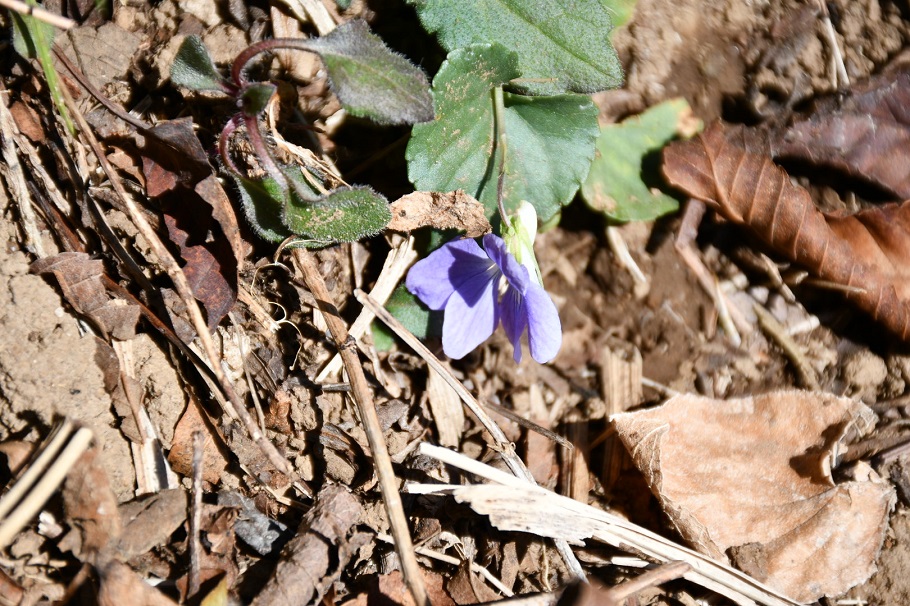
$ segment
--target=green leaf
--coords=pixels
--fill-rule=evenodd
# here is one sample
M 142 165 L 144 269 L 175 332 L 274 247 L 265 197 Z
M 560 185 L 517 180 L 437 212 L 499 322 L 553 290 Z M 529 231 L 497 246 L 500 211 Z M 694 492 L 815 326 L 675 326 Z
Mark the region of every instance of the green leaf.
M 259 181 L 249 179 L 230 173 L 238 187 L 241 197 L 241 203 L 245 214 L 254 232 L 263 239 L 273 242 L 282 242 L 293 234 L 282 222 L 283 209 L 289 196 L 274 179 L 269 178 Z
M 244 113 L 249 116 L 255 116 L 265 111 L 266 107 L 278 87 L 270 83 L 256 83 L 244 88 L 241 100 Z
M 207 90 L 224 91 L 224 81 L 215 67 L 209 54 L 201 38 L 196 35 L 190 35 L 185 38 L 178 50 L 170 70 L 170 77 L 173 84 L 194 90 Z
M 490 217 L 496 214 L 496 195 L 500 149 L 494 162 L 494 133 L 495 129 L 493 89 L 506 83 L 518 74 L 516 54 L 499 45 L 476 45 L 451 53 L 434 80 L 433 87 L 437 116 L 434 122 L 415 126 L 406 152 L 410 179 L 419 191 L 450 191 L 464 189 L 484 204 Z M 563 95 L 551 97 L 531 97 L 504 94 L 504 122 L 507 141 L 504 188 L 504 201 L 507 208 L 515 210 L 522 200 L 531 202 L 542 222 L 549 219 L 571 200 L 586 175 L 594 155 L 594 144 L 598 134 L 597 109 L 588 97 L 577 95 Z
M 513 83 L 523 91 L 534 94 L 556 94 L 569 91 L 589 93 L 620 86 L 622 82 L 622 68 L 609 39 L 613 24 L 611 18 L 613 1 L 607 0 L 407 0 L 416 7 L 422 23 L 427 30 L 437 34 L 441 45 L 449 52 L 474 44 L 497 42 L 518 53 L 521 82 Z
M 391 214 L 386 199 L 369 188 L 361 187 L 342 187 L 313 202 L 304 202 L 292 193 L 290 202 L 285 211 L 284 222 L 293 233 L 310 238 L 324 244 L 339 241 L 349 242 L 372 236 L 383 230 L 391 219 Z
M 688 107 L 681 101 L 671 101 L 656 106 L 641 115 L 628 119 L 621 124 L 604 127 L 597 143 L 598 154 L 582 189 L 582 196 L 593 209 L 602 212 L 613 221 L 622 222 L 637 220 L 650 220 L 677 209 L 679 204 L 675 199 L 649 186 L 660 182 L 644 163 L 645 157 L 656 152 L 675 136 L 680 112 Z
M 393 292 L 386 304 L 385 308 L 411 332 L 420 339 L 441 335 L 443 314 L 439 312 L 434 312 L 421 303 L 415 296 L 410 293 L 404 285 L 400 284 Z M 395 341 L 395 334 L 379 321 L 374 321 L 371 328 L 374 339 L 374 346 L 381 351 L 386 351 L 390 349 Z
M 619 124 L 604 127 L 597 141 L 597 155 L 582 189 L 582 196 L 592 209 L 602 212 L 613 221 L 621 222 L 650 220 L 677 210 L 680 205 L 676 199 L 655 188 L 662 182 L 657 169 L 657 152 L 680 133 L 680 124 L 691 118 L 691 110 L 683 99 L 674 99 L 654 106 L 640 115 L 628 119 Z
M 22 57 L 36 58 L 41 66 L 54 104 L 64 125 L 71 134 L 75 135 L 76 131 L 75 126 L 71 118 L 64 99 L 59 79 L 50 50 L 54 40 L 55 32 L 54 27 L 37 19 L 30 15 L 21 15 L 14 11 L 10 11 L 13 24 L 13 42 L 14 48 Z M 28 5 L 34 7 L 39 5 L 33 0 L 26 0 Z
M 300 42 L 299 47 L 319 54 L 325 63 L 332 88 L 348 112 L 356 116 L 369 118 L 383 124 L 407 124 L 433 120 L 433 111 L 428 82 L 424 73 L 402 56 L 391 51 L 368 27 L 362 20 L 353 20 L 338 27 L 327 36 Z

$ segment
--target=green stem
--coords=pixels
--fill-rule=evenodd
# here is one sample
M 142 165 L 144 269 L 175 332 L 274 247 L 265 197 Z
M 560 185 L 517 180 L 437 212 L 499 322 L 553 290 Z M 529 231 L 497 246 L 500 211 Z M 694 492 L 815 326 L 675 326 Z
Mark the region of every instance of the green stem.
M 504 96 L 502 87 L 495 87 L 493 90 L 493 102 L 495 127 L 494 148 L 494 159 L 497 152 L 500 157 L 499 171 L 497 182 L 497 204 L 502 222 L 506 229 L 512 228 L 504 205 L 503 194 L 507 145 L 504 117 L 505 117 Z

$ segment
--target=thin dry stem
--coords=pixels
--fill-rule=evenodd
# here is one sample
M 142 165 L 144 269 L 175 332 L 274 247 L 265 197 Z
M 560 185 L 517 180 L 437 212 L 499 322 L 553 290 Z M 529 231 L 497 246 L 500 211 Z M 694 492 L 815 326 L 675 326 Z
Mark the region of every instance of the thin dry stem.
M 204 441 L 205 437 L 203 431 L 194 431 L 193 435 L 192 466 L 192 502 L 189 539 L 190 545 L 190 563 L 188 575 L 187 597 L 193 597 L 199 592 L 201 580 L 200 570 L 201 556 L 201 518 L 203 489 L 202 485 L 204 469 Z
M 383 307 L 362 291 L 355 290 L 354 295 L 361 304 L 368 308 L 384 323 L 423 358 L 431 368 L 437 372 L 456 392 L 469 410 L 473 413 L 495 441 L 496 447 L 514 476 L 536 487 L 536 482 L 525 464 L 515 452 L 514 447 L 502 430 L 489 415 L 484 408 L 464 386 L 461 382 L 456 379 L 445 365 L 409 331 Z M 556 539 L 554 543 L 572 575 L 580 579 L 585 579 L 586 575 L 568 542 Z
M 0 0 L 0 5 L 21 14 L 29 16 L 58 28 L 66 30 L 76 26 L 76 22 L 70 19 L 38 7 L 29 5 L 19 0 Z
M 754 309 L 757 316 L 759 325 L 766 334 L 776 342 L 793 365 L 803 386 L 813 391 L 820 391 L 821 389 L 815 372 L 806 360 L 799 346 L 787 333 L 786 329 L 763 307 L 756 303 Z
M 295 261 L 302 271 L 304 280 L 313 295 L 327 323 L 348 375 L 351 388 L 351 394 L 356 404 L 372 455 L 374 466 L 405 580 L 417 606 L 430 606 L 429 599 L 411 539 L 391 459 L 384 440 L 382 428 L 362 366 L 355 350 L 356 344 L 338 314 L 337 309 L 310 252 L 303 249 L 295 249 L 293 253 Z

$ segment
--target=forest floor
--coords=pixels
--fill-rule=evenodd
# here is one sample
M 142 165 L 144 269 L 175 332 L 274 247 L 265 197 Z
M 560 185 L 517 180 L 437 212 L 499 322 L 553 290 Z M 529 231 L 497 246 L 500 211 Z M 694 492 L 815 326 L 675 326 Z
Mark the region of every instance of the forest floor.
M 0 503 L 0 604 L 75 603 L 413 603 L 403 580 L 365 431 L 351 399 L 348 375 L 322 372 L 337 352 L 296 257 L 263 243 L 243 223 L 229 244 L 209 246 L 213 273 L 235 268 L 234 297 L 212 332 L 225 380 L 296 475 L 290 480 L 228 412 L 231 397 L 220 383 L 155 247 L 137 228 L 83 139 L 63 136 L 38 63 L 20 58 L 9 45 L 4 51 L 0 213 L 0 449 L 9 486 L 38 466 L 34 454 L 56 427 L 73 445 L 82 426 L 92 429 L 95 446 L 80 457 L 56 453 L 68 470 L 11 537 L 2 532 L 14 514 Z M 708 210 L 687 253 L 681 253 L 682 213 L 615 227 L 645 278 L 638 281 L 617 258 L 603 217 L 576 199 L 535 243 L 543 278 L 562 318 L 563 346 L 552 363 L 513 362 L 511 345 L 501 330 L 464 360 L 445 360 L 437 338 L 426 345 L 489 412 L 506 437 L 498 441 L 411 346 L 366 332 L 358 350 L 397 478 L 409 482 L 459 484 L 478 479 L 421 454 L 421 443 L 438 444 L 499 469 L 511 469 L 500 451 L 512 446 L 538 484 L 725 562 L 803 603 L 910 604 L 910 467 L 902 446 L 910 441 L 910 347 L 822 283 L 790 283 L 787 261 L 751 233 Z M 682 96 L 703 124 L 783 125 L 819 100 L 849 94 L 835 73 L 827 30 L 814 2 L 795 0 L 639 0 L 632 19 L 612 34 L 627 77 L 623 88 L 594 95 L 605 126 L 664 101 Z M 544 603 L 611 603 L 606 587 L 626 587 L 648 567 L 657 576 L 631 591 L 640 604 L 717 604 L 732 598 L 657 563 L 682 559 L 682 551 L 660 558 L 626 539 L 577 539 L 569 529 L 548 530 L 544 520 L 512 520 L 478 496 L 418 495 L 403 489 L 404 508 L 432 604 L 493 602 L 533 593 Z M 283 3 L 162 0 L 156 3 L 118 2 L 110 18 L 88 11 L 81 25 L 56 39 L 64 54 L 113 102 L 149 122 L 191 116 L 204 149 L 211 152 L 232 107 L 221 99 L 179 91 L 168 83 L 168 68 L 184 36 L 199 34 L 221 68 L 251 41 L 314 28 L 293 18 Z M 273 64 L 311 128 L 292 123 L 284 134 L 332 160 L 347 182 L 369 184 L 392 201 L 412 191 L 404 158 L 407 127 L 375 128 L 342 116 L 317 59 L 299 53 Z M 141 136 L 98 104 L 61 66 L 62 78 L 151 227 L 176 255 L 211 244 L 213 209 L 179 208 L 200 197 L 149 201 Z M 850 83 L 902 70 L 910 40 L 910 7 L 885 0 L 835 0 L 826 4 Z M 389 256 L 407 249 L 407 236 L 392 234 L 310 252 L 344 321 L 350 325 L 362 310 L 353 291 L 372 289 Z M 398 0 L 355 0 L 347 11 L 323 0 L 335 22 L 363 17 L 390 46 L 409 56 L 428 41 L 412 8 Z M 889 198 L 850 179 L 820 182 L 811 161 L 786 165 L 824 211 L 852 211 Z M 558 540 L 566 532 L 582 570 L 597 584 L 593 594 L 560 593 L 574 578 Z M 568 439 L 572 449 L 512 420 L 516 415 Z M 717 288 L 708 293 L 687 260 L 700 259 Z M 878 162 L 910 166 L 910 154 L 880 155 Z M 119 313 L 147 306 L 135 330 Z M 801 496 L 768 496 L 785 483 Z M 127 267 L 116 247 L 137 262 L 139 277 Z M 671 426 L 678 442 L 654 443 Z M 738 336 L 723 324 L 732 313 Z

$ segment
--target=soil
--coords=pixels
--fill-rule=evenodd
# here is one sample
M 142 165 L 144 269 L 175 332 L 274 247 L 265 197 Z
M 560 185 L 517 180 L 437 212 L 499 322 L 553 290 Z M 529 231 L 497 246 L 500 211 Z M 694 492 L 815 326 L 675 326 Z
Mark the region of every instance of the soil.
M 679 216 L 617 229 L 649 282 L 638 285 L 608 246 L 605 221 L 577 200 L 563 214 L 560 225 L 540 235 L 536 247 L 546 288 L 557 305 L 563 326 L 563 348 L 550 366 L 512 363 L 511 345 L 501 331 L 469 357 L 449 365 L 485 401 L 504 405 L 559 433 L 581 422 L 592 442 L 607 429 L 607 414 L 657 404 L 673 391 L 728 398 L 802 386 L 799 375 L 778 344 L 756 327 L 736 344 L 719 324 L 716 307 L 676 249 Z M 62 416 L 77 420 L 93 430 L 100 463 L 118 505 L 128 503 L 148 490 L 139 480 L 144 436 L 148 434 L 161 467 L 172 466 L 159 489 L 188 489 L 192 431 L 207 433 L 205 501 L 214 510 L 218 491 L 240 493 L 274 524 L 297 530 L 305 495 L 291 490 L 244 432 L 219 412 L 213 388 L 194 371 L 192 358 L 144 321 L 137 336 L 112 348 L 94 324 L 65 300 L 56 280 L 29 272 L 37 249 L 26 241 L 21 201 L 6 187 L 0 207 L 0 442 L 39 443 Z M 334 353 L 311 294 L 287 268 L 268 266 L 273 251 L 244 229 L 241 289 L 254 294 L 236 304 L 215 333 L 230 377 L 245 403 L 255 391 L 268 437 L 289 458 L 310 490 L 334 482 L 354 490 L 363 509 L 336 591 L 323 600 L 365 600 L 368 593 L 401 591 L 394 551 L 365 534 L 388 531 L 362 427 L 340 389 L 314 379 Z M 612 37 L 627 72 L 623 89 L 596 95 L 604 123 L 630 116 L 666 99 L 682 96 L 705 123 L 720 118 L 749 124 L 781 120 L 837 89 L 830 48 L 812 3 L 793 0 L 638 0 L 633 19 Z M 757 326 L 753 304 L 765 305 L 791 332 L 824 391 L 865 401 L 879 414 L 878 433 L 852 451 L 866 461 L 906 438 L 910 350 L 830 293 L 796 285 L 792 300 L 760 268 L 762 247 L 710 214 L 701 225 L 695 249 L 748 326 Z M 284 14 L 254 6 L 240 18 L 219 3 L 162 1 L 151 7 L 121 2 L 113 20 L 70 38 L 67 53 L 94 57 L 79 64 L 94 84 L 119 105 L 137 105 L 161 119 L 193 114 L 205 145 L 213 145 L 218 121 L 233 110 L 201 95 L 186 101 L 165 82 L 167 69 L 184 34 L 201 33 L 216 62 L 225 63 Z M 408 505 L 415 521 L 415 541 L 488 565 L 518 593 L 541 591 L 566 579 L 555 552 L 536 541 L 495 532 L 465 506 L 417 501 Z M 306 134 L 348 171 L 390 196 L 407 192 L 400 130 L 371 131 L 353 143 L 344 128 L 331 130 L 338 106 L 315 62 L 294 70 L 293 87 L 318 132 Z M 446 473 L 405 463 L 419 440 L 434 436 L 425 365 L 401 343 L 388 352 L 366 347 L 363 358 L 393 460 L 406 477 Z M 837 0 L 827 3 L 851 83 L 884 70 L 910 46 L 910 20 L 905 3 L 880 0 Z M 56 535 L 37 523 L 20 533 L 0 562 L 4 575 L 25 592 L 22 604 L 61 597 L 87 555 L 59 547 Z M 872 604 L 909 604 L 910 480 L 898 455 L 876 469 L 897 487 L 899 502 L 873 578 L 840 597 Z M 9 59 L 16 67 L 6 79 L 19 128 L 41 152 L 25 164 L 35 189 L 48 191 L 33 163 L 46 162 L 59 189 L 69 189 L 56 131 L 48 131 L 50 104 L 33 65 Z M 346 321 L 357 316 L 353 288 L 372 285 L 390 247 L 379 237 L 365 244 L 339 246 L 318 252 L 319 267 Z M 593 501 L 623 512 L 635 521 L 673 536 L 640 478 L 627 469 L 615 484 L 605 479 L 608 455 L 599 446 L 589 451 Z M 164 579 L 168 595 L 185 597 L 186 530 L 178 530 L 126 563 L 144 578 Z M 238 581 L 233 594 L 251 601 L 274 564 L 239 531 L 211 567 Z M 611 354 L 638 351 L 644 391 L 618 405 L 607 395 L 604 369 Z M 121 211 L 105 205 L 106 220 L 157 288 L 170 287 L 147 243 Z M 531 435 L 503 417 L 505 434 L 535 458 L 532 472 L 545 486 L 565 489 L 560 459 L 551 446 L 533 446 Z M 64 221 L 92 245 L 88 248 L 127 289 L 136 289 L 95 232 L 86 208 L 67 192 L 71 215 Z M 118 166 L 137 188 L 139 167 L 125 159 L 133 150 L 122 127 L 84 96 L 79 100 L 93 125 L 124 160 Z M 390 27 L 383 11 L 415 19 L 406 5 L 391 2 L 355 2 L 347 12 L 326 1 L 332 14 L 372 18 L 378 32 Z M 495 457 L 471 418 L 457 436 L 460 451 L 474 458 Z M 65 249 L 53 218 L 41 211 L 37 223 L 45 255 Z M 113 384 L 132 384 L 150 423 L 138 430 L 129 397 L 111 387 L 111 355 L 117 363 Z M 652 603 L 676 604 L 704 596 L 690 586 L 672 587 Z M 100 174 L 85 148 L 68 160 L 87 175 Z M 279 306 L 298 329 L 268 326 L 267 316 Z M 68 520 L 57 496 L 47 506 L 57 524 Z M 623 581 L 622 574 L 593 566 L 608 584 Z M 76 599 L 98 596 L 85 586 L 72 588 Z M 228 521 L 211 512 L 211 535 Z M 159 208 L 147 214 L 163 232 Z M 92 188 L 109 188 L 92 175 Z M 167 319 L 178 333 L 182 318 Z

